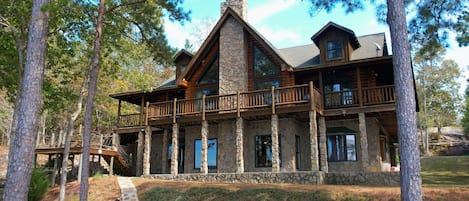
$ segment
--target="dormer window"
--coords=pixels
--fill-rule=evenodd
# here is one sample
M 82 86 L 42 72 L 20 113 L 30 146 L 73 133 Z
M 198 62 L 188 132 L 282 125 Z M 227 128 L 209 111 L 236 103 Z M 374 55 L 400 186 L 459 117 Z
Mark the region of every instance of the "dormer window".
M 341 58 L 342 58 L 342 44 L 341 40 L 334 40 L 330 41 L 327 41 L 327 59 L 330 60 Z

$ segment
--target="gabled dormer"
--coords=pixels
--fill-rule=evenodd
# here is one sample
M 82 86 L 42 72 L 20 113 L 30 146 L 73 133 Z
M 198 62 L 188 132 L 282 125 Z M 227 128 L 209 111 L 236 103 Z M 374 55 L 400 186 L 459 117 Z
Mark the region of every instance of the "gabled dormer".
M 174 58 L 174 62 L 176 66 L 176 81 L 182 73 L 186 70 L 187 66 L 190 62 L 193 56 L 191 53 L 183 49 L 176 54 Z
M 320 50 L 320 63 L 322 64 L 326 63 L 347 62 L 351 60 L 352 52 L 361 46 L 358 39 L 353 31 L 340 25 L 330 22 L 326 25 L 319 31 L 311 37 L 313 41 Z

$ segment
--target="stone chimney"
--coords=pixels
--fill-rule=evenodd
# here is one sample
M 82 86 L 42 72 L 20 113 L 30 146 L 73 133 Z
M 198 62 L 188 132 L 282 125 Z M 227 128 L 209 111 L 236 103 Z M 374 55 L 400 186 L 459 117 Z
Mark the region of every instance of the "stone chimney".
M 236 20 L 232 17 L 229 17 L 222 26 L 220 32 L 219 43 L 219 94 L 222 95 L 235 93 L 238 91 L 242 92 L 247 91 L 248 87 L 247 62 L 247 40 L 245 37 L 243 26 Z M 239 14 L 244 20 L 247 16 L 247 0 L 228 0 L 221 4 L 222 12 L 223 12 L 229 7 Z
M 229 7 L 232 9 L 246 21 L 247 21 L 247 0 L 226 0 L 226 2 L 222 2 L 221 5 L 221 15 L 223 15 L 223 14 L 228 7 Z

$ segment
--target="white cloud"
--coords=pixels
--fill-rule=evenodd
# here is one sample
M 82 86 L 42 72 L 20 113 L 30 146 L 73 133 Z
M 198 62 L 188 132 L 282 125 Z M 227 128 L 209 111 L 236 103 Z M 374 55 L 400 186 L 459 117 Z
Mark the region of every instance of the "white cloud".
M 253 24 L 256 24 L 271 16 L 275 15 L 279 12 L 286 10 L 293 6 L 300 1 L 296 0 L 272 0 L 267 3 L 263 4 L 260 5 L 262 6 L 252 8 L 248 10 L 248 21 Z
M 164 25 L 167 38 L 169 43 L 172 47 L 183 48 L 186 39 L 189 39 L 190 36 L 185 27 L 183 26 L 178 22 L 171 22 L 170 20 L 166 19 L 164 21 Z
M 280 44 L 278 45 L 283 47 L 278 47 L 276 48 L 290 47 L 294 45 L 287 45 L 290 44 L 294 44 L 303 43 L 303 37 L 298 33 L 292 30 L 288 30 L 281 28 L 276 28 L 268 26 L 261 26 L 258 30 L 262 36 L 264 36 L 267 40 L 273 44 Z

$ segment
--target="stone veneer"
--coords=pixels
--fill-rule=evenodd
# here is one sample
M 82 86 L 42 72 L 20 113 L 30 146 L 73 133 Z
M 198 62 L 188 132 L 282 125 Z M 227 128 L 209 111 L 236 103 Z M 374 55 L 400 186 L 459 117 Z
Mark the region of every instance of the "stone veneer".
M 161 174 L 146 175 L 142 177 L 162 180 L 183 181 L 211 182 L 230 183 L 275 183 L 282 184 L 286 183 L 291 184 L 311 184 L 316 185 L 321 184 L 344 185 L 361 185 L 384 186 L 400 186 L 400 179 L 399 172 L 386 172 L 366 173 L 362 172 L 348 173 L 325 173 L 321 171 L 299 171 L 295 172 L 281 172 L 277 173 L 267 172 L 232 173 L 200 174 L 202 173 L 192 174 L 181 174 L 177 175 Z
M 366 117 L 362 123 L 366 124 L 366 128 L 361 130 L 366 130 L 366 136 L 360 133 L 359 123 L 358 119 L 347 120 L 329 121 L 326 123 L 327 127 L 346 127 L 352 130 L 356 131 L 356 135 L 357 161 L 328 162 L 329 172 L 379 172 L 386 169 L 382 167 L 383 163 L 381 158 L 380 149 L 380 142 L 379 138 L 380 132 L 379 122 L 375 118 L 371 117 Z M 363 156 L 366 152 L 367 156 Z M 363 150 L 365 147 L 367 151 Z M 363 137 L 366 137 L 364 140 Z M 385 154 L 389 154 L 388 152 Z
M 237 21 L 230 17 L 226 21 L 220 31 L 220 36 L 219 40 L 220 44 L 219 55 L 219 93 L 220 95 L 236 93 L 238 91 L 248 91 L 247 60 L 247 48 L 245 36 L 243 28 Z
M 279 183 L 302 184 L 323 184 L 325 179 L 325 173 L 317 171 L 308 172 L 307 171 L 303 172 L 282 172 L 278 173 L 264 172 L 234 173 L 199 174 L 182 174 L 178 175 L 162 174 L 156 174 L 144 176 L 145 178 L 149 178 L 165 180 L 182 181 L 212 182 L 231 183 Z
M 221 12 L 222 16 L 223 14 L 229 6 L 232 9 L 246 21 L 247 21 L 247 0 L 227 0 L 226 2 L 222 2 L 221 5 Z

